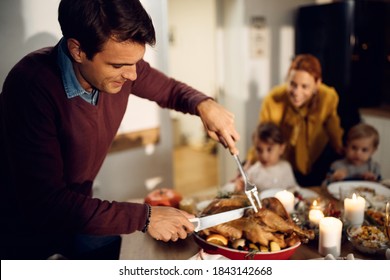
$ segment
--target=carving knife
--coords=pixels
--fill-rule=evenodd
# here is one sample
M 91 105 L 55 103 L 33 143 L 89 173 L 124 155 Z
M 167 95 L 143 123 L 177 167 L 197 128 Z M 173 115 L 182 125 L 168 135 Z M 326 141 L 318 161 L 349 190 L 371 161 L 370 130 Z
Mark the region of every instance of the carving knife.
M 204 229 L 208 228 L 237 219 L 241 218 L 244 214 L 245 210 L 252 208 L 254 207 L 252 206 L 247 206 L 249 207 L 245 207 L 216 214 L 200 217 L 193 218 L 189 219 L 190 222 L 194 224 L 195 228 L 194 231 L 197 232 Z

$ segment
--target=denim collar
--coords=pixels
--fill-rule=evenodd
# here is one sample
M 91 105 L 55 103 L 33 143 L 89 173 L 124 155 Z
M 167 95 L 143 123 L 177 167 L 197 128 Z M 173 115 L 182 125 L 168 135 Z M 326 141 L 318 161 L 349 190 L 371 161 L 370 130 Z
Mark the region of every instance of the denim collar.
M 98 91 L 94 89 L 91 94 L 84 90 L 77 79 L 75 74 L 69 52 L 67 48 L 66 39 L 62 38 L 59 44 L 58 51 L 57 62 L 61 71 L 61 74 L 65 91 L 68 98 L 69 99 L 79 96 L 89 103 L 95 105 L 97 101 Z

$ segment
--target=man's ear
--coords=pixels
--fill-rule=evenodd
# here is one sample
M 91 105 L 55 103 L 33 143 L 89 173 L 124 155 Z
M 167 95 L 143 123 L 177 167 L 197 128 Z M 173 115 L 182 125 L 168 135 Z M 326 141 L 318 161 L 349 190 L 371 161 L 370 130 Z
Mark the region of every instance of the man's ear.
M 72 57 L 74 61 L 81 63 L 85 58 L 86 57 L 80 46 L 80 44 L 78 40 L 71 38 L 67 40 L 67 44 L 69 52 Z

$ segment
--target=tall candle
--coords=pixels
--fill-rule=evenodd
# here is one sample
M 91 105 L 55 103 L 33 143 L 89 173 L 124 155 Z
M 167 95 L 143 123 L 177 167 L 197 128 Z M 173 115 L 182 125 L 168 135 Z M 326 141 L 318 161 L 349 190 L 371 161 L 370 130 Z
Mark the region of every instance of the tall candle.
M 335 257 L 340 256 L 341 247 L 342 227 L 342 223 L 339 219 L 332 217 L 323 217 L 319 222 L 319 253 L 324 256 L 331 254 Z
M 284 190 L 282 191 L 280 191 L 275 194 L 275 198 L 277 198 L 282 204 L 288 213 L 292 213 L 294 210 L 294 198 L 295 200 L 294 194 L 288 191 Z
M 324 216 L 323 212 L 321 210 L 317 209 L 311 209 L 309 212 L 309 218 L 310 222 L 314 225 L 318 225 L 320 221 Z
M 362 197 L 358 196 L 354 193 L 351 198 L 345 198 L 344 203 L 344 217 L 346 221 L 347 222 L 352 225 L 360 225 L 363 223 L 364 219 L 365 203 L 365 199 Z

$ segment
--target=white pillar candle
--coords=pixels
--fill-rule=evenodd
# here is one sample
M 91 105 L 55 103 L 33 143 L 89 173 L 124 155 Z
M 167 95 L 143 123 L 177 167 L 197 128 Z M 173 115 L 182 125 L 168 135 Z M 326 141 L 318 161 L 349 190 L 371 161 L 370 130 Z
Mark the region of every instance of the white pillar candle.
M 321 219 L 324 218 L 324 215 L 322 211 L 318 209 L 311 209 L 309 212 L 309 218 L 310 222 L 314 225 L 318 225 Z
M 322 256 L 326 256 L 327 254 L 331 254 L 335 257 L 340 256 L 341 248 L 342 227 L 342 223 L 339 219 L 332 217 L 325 217 L 320 220 L 319 225 L 319 252 Z
M 365 203 L 365 199 L 362 197 L 358 196 L 354 193 L 351 198 L 345 198 L 344 203 L 344 217 L 347 223 L 351 224 L 352 225 L 360 225 L 363 223 L 364 219 Z
M 293 193 L 289 192 L 290 191 L 282 190 L 284 191 L 280 191 L 275 194 L 275 198 L 277 198 L 282 204 L 288 213 L 292 213 L 294 210 L 294 202 L 295 198 Z

